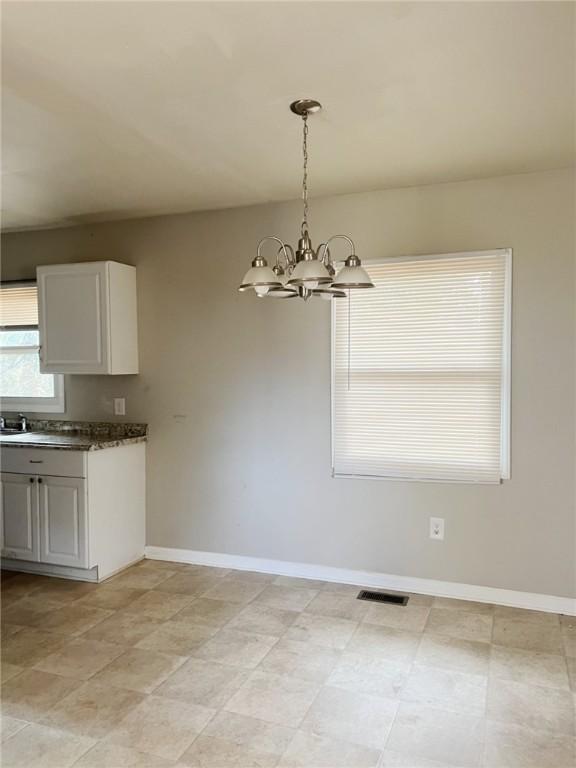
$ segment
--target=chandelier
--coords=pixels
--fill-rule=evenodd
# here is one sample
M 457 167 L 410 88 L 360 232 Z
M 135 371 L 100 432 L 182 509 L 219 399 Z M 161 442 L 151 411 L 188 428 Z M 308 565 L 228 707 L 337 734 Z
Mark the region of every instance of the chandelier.
M 239 291 L 254 289 L 258 297 L 285 298 L 300 297 L 307 301 L 310 297 L 319 297 L 327 300 L 346 296 L 347 289 L 374 288 L 373 284 L 356 253 L 353 241 L 347 235 L 334 235 L 314 249 L 309 233 L 308 218 L 308 117 L 321 109 L 321 104 L 317 100 L 301 99 L 290 104 L 291 111 L 303 119 L 303 168 L 302 189 L 303 211 L 300 236 L 296 250 L 276 236 L 266 236 L 258 243 L 256 255 L 240 286 Z M 330 243 L 339 238 L 347 242 L 350 252 L 337 275 L 330 249 Z M 263 244 L 272 240 L 278 245 L 274 265 L 271 269 L 262 254 Z

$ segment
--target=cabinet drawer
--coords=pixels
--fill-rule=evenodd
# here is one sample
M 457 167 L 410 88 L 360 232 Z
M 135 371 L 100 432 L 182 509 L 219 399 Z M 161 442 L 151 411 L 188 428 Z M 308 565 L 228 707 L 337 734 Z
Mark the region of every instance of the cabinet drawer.
M 3 447 L 1 452 L 2 468 L 3 472 L 70 477 L 86 477 L 86 469 L 85 452 L 35 448 L 31 449 L 21 448 L 9 448 Z

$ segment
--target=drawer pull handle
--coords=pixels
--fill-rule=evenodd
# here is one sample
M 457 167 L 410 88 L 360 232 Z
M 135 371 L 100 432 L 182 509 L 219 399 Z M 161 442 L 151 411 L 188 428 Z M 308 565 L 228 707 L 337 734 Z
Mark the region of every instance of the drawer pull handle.
M 29 463 L 34 464 L 42 464 L 43 462 L 43 460 L 29 460 Z

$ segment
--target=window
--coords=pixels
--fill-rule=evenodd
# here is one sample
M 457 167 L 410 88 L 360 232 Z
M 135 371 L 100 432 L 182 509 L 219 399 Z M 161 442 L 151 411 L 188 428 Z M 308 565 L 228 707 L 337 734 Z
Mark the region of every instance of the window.
M 28 283 L 12 284 L 0 285 L 0 394 L 2 411 L 57 412 L 64 412 L 64 392 L 63 375 L 41 374 L 39 368 L 38 302 L 36 285 Z
M 350 297 L 332 301 L 332 457 L 334 476 L 376 477 L 475 482 L 497 482 L 509 476 L 509 425 L 511 274 L 511 250 L 395 258 L 369 263 L 369 272 L 376 286 L 372 290 L 352 291 Z

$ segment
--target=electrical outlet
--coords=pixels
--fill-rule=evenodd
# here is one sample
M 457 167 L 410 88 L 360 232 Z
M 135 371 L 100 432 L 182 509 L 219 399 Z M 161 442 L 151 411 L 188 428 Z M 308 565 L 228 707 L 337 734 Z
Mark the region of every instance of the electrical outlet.
M 125 398 L 114 398 L 114 415 L 122 416 L 126 415 L 126 403 Z
M 443 518 L 430 517 L 430 538 L 437 540 L 444 540 L 445 522 Z

